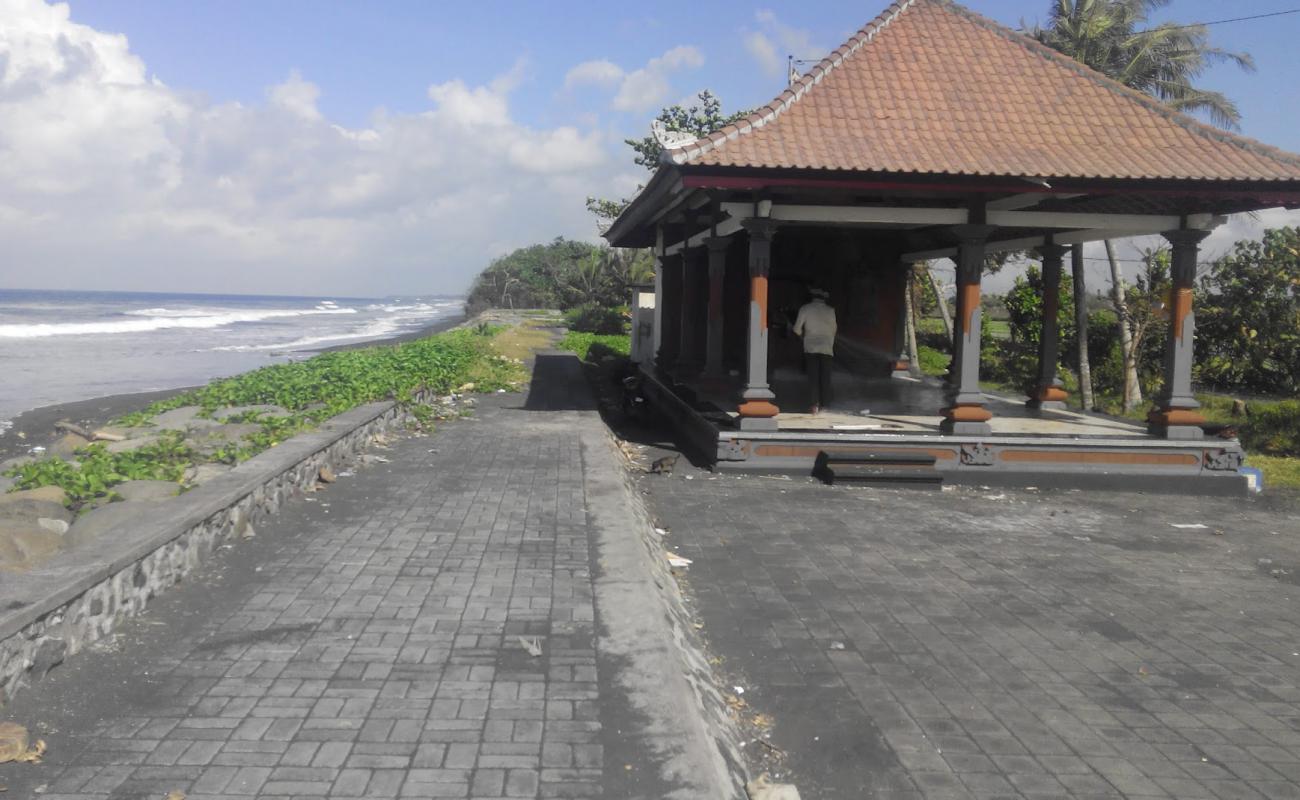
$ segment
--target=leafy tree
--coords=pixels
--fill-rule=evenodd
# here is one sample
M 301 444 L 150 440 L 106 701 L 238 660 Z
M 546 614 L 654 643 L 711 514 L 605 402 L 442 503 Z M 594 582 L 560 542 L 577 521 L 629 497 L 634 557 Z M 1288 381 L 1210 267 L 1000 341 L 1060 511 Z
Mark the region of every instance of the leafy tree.
M 992 374 L 1028 388 L 1036 381 L 1038 372 L 1038 350 L 1042 337 L 1042 318 L 1044 298 L 1044 286 L 1042 276 L 1038 268 L 1030 265 L 1023 276 L 1017 276 L 1012 287 L 1004 296 L 1010 331 L 1010 339 L 999 344 L 999 353 Z M 1072 341 L 1075 335 L 1075 321 L 1072 310 L 1073 294 L 1071 282 L 1064 275 L 1060 287 L 1057 318 L 1059 338 L 1062 343 Z
M 1300 394 L 1300 229 L 1292 227 L 1266 230 L 1261 241 L 1246 240 L 1237 242 L 1229 253 L 1215 261 L 1201 281 L 1197 312 L 1198 374 L 1202 381 L 1221 387 L 1232 387 L 1264 393 Z
M 725 115 L 721 109 L 721 101 L 707 89 L 697 94 L 698 104 L 685 108 L 679 104 L 663 108 L 656 119 L 664 124 L 668 131 L 687 133 L 699 138 L 748 116 L 753 112 L 748 110 Z M 638 139 L 624 140 L 635 152 L 634 162 L 652 172 L 658 168 L 663 149 L 652 133 Z M 611 221 L 619 216 L 629 203 L 629 199 L 613 200 L 591 197 L 587 197 L 586 206 L 598 219 Z
M 525 247 L 493 261 L 476 279 L 466 303 L 471 313 L 493 307 L 535 307 L 568 309 L 586 305 L 614 307 L 627 303 L 630 286 L 650 280 L 653 274 L 653 261 L 649 251 L 621 249 L 558 238 L 548 244 Z
M 1152 26 L 1149 21 L 1150 12 L 1168 5 L 1171 0 L 1053 0 L 1049 10 L 1047 28 L 1033 27 L 1029 33 L 1048 46 L 1133 89 L 1151 95 L 1179 112 L 1205 114 L 1213 124 L 1236 129 L 1241 115 L 1233 102 L 1221 93 L 1197 87 L 1194 83 L 1209 66 L 1227 61 L 1247 70 L 1254 70 L 1253 59 L 1246 53 L 1233 53 L 1210 45 L 1208 27 L 1167 22 Z M 1106 242 L 1114 289 L 1112 299 L 1119 319 L 1126 368 L 1124 406 L 1127 411 L 1141 400 L 1136 368 L 1138 347 L 1132 341 L 1133 323 L 1125 303 L 1126 294 L 1121 266 L 1110 241 Z M 1081 337 L 1079 359 L 1085 398 L 1092 393 L 1083 376 L 1088 372 L 1087 336 Z M 1082 264 L 1075 260 L 1076 279 L 1082 281 Z M 1082 304 L 1083 292 L 1075 297 Z M 1078 317 L 1086 319 L 1080 307 Z

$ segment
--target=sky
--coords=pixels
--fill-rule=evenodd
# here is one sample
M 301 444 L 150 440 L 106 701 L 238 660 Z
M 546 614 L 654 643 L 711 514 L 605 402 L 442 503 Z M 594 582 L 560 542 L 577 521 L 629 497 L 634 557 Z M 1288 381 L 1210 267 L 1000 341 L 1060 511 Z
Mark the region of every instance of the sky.
M 433 3 L 402 0 L 368 3 L 291 0 L 101 0 L 51 4 L 36 0 L 0 0 L 0 288 L 373 295 L 462 293 L 483 265 L 517 247 L 562 236 L 596 241 L 595 221 L 583 208 L 586 196 L 627 197 L 648 177 L 622 139 L 643 136 L 659 108 L 711 88 L 729 110 L 765 104 L 784 87 L 786 55 L 815 60 L 838 45 L 886 5 L 833 0 L 751 4 L 739 2 L 579 3 Z M 1253 74 L 1222 65 L 1201 81 L 1232 96 L 1242 110 L 1242 133 L 1300 153 L 1300 14 L 1212 26 L 1213 42 L 1226 50 L 1249 51 L 1259 67 Z M 1298 8 L 1300 0 L 1173 0 L 1155 19 L 1210 21 Z M 966 5 L 1012 27 L 1043 21 L 1049 0 L 969 0 Z M 1212 253 L 1266 225 L 1300 224 L 1300 212 L 1267 212 L 1259 218 L 1234 219 L 1206 243 Z M 1106 270 L 1102 261 L 1089 261 L 1094 285 Z

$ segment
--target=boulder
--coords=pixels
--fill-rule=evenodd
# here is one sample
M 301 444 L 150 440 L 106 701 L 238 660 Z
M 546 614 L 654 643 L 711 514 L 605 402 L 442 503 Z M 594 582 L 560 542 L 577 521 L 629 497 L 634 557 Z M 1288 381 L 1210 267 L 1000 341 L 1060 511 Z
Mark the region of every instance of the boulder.
M 63 537 L 56 533 L 28 523 L 7 521 L 0 521 L 0 566 L 15 568 L 28 568 L 48 558 L 61 550 L 64 542 Z
M 262 431 L 260 425 L 249 423 L 221 424 L 206 430 L 194 431 L 187 437 L 187 442 L 202 454 L 209 454 L 221 447 L 240 443 L 245 436 Z
M 44 518 L 71 521 L 73 513 L 66 507 L 67 495 L 60 487 L 49 486 L 36 489 L 0 494 L 0 522 L 7 521 L 24 522 L 36 527 L 38 519 Z
M 149 427 L 105 426 L 95 430 L 92 435 L 93 439 L 113 442 L 144 437 L 152 435 L 153 428 Z
M 193 485 L 201 485 L 225 474 L 234 468 L 230 465 L 217 463 L 204 463 L 187 469 L 185 476 L 186 482 Z
M 0 461 L 0 473 L 6 472 L 17 467 L 32 463 L 38 460 L 35 456 L 28 455 L 14 457 Z
M 111 453 L 119 453 L 130 452 L 155 443 L 160 439 L 159 435 L 155 434 L 147 434 L 136 438 L 131 438 L 118 441 L 109 441 L 105 446 L 107 451 Z
M 232 417 L 254 413 L 264 417 L 273 418 L 281 418 L 291 416 L 292 412 L 279 406 L 271 404 L 237 406 L 220 409 L 213 412 L 213 418 L 224 422 Z
M 84 514 L 74 522 L 68 532 L 63 538 L 65 547 L 71 549 L 83 547 L 94 541 L 105 532 L 119 525 L 126 525 L 133 520 L 138 520 L 149 514 L 156 513 L 156 504 L 149 502 L 122 503 L 118 502 L 102 506 Z
M 149 421 L 156 429 L 165 430 L 190 430 L 210 428 L 221 424 L 213 420 L 197 416 L 204 410 L 199 406 L 187 406 L 168 411 L 154 417 Z
M 69 420 L 64 419 L 57 422 L 53 425 L 56 431 L 75 434 L 89 440 L 93 438 L 91 433 L 81 426 Z
M 119 483 L 111 489 L 125 501 L 134 502 L 142 501 L 147 502 L 159 502 L 175 496 L 179 488 L 178 484 L 169 481 L 153 480 L 136 480 Z
M 52 532 L 61 536 L 67 533 L 70 527 L 70 523 L 66 520 L 43 517 L 37 519 L 38 526 L 45 530 Z
M 48 448 L 48 454 L 66 459 L 72 457 L 76 451 L 90 444 L 90 439 L 75 433 L 70 432 L 65 434 Z
M 66 505 L 68 501 L 68 497 L 65 491 L 61 487 L 55 486 L 45 486 L 10 495 L 15 498 L 22 494 L 22 499 L 28 499 L 45 501 L 57 503 L 61 505 Z

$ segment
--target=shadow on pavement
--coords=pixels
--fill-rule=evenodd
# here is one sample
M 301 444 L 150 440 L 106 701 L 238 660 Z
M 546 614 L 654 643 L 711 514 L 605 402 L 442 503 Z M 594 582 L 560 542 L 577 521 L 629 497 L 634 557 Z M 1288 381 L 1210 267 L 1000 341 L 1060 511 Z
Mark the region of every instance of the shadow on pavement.
M 539 351 L 536 355 L 528 395 L 523 406 L 526 411 L 567 411 L 572 410 L 589 411 L 597 408 L 578 359 L 574 353 L 556 351 Z

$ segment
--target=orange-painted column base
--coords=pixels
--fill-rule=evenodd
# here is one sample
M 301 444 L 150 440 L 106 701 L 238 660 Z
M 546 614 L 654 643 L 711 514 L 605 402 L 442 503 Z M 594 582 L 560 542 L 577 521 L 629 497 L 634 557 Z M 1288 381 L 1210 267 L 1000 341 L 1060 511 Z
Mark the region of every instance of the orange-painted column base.
M 1154 408 L 1148 414 L 1147 421 L 1156 425 L 1169 426 L 1199 426 L 1206 422 L 1205 417 L 1193 409 L 1169 408 Z
M 987 422 L 994 415 L 980 404 L 957 404 L 941 410 L 944 418 L 953 422 Z
M 1069 395 L 1062 387 L 1052 385 L 1038 387 L 1030 393 L 1030 398 L 1042 402 L 1064 402 L 1068 399 Z
M 737 409 L 741 417 L 766 418 L 776 417 L 779 413 L 779 408 L 771 402 L 766 400 L 749 400 L 742 402 Z

